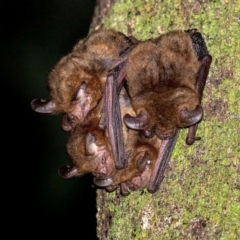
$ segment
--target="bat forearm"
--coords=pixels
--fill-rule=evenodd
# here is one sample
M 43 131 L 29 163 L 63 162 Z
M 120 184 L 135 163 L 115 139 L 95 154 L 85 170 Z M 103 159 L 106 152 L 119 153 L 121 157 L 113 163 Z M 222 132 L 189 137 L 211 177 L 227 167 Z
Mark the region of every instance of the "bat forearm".
M 148 191 L 152 193 L 156 192 L 157 191 L 160 184 L 164 177 L 164 173 L 168 162 L 170 158 L 178 138 L 179 132 L 181 130 L 177 129 L 174 135 L 171 139 L 164 140 L 163 139 L 159 150 L 159 154 L 152 173 L 148 187 Z

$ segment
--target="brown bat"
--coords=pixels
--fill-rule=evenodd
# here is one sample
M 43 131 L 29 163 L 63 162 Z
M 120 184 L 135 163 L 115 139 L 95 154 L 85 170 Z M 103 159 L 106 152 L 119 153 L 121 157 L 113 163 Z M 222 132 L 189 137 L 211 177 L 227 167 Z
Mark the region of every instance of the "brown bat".
M 100 104 L 90 113 L 88 115 L 85 121 L 76 125 L 74 129 L 69 132 L 69 136 L 67 144 L 67 151 L 70 156 L 72 160 L 73 164 L 72 166 L 64 165 L 60 167 L 58 171 L 60 176 L 66 179 L 74 177 L 78 177 L 90 172 L 94 176 L 99 179 L 108 179 L 114 170 L 115 172 L 115 166 L 112 153 L 111 147 L 105 130 L 99 128 L 100 112 L 102 108 L 102 103 L 98 103 Z
M 115 169 L 109 177 L 108 179 L 102 179 L 94 177 L 94 184 L 100 187 L 104 187 L 108 191 L 112 191 L 120 186 L 122 196 L 130 194 L 130 190 L 137 190 L 142 189 L 148 185 L 150 178 L 152 172 L 156 161 L 158 156 L 158 152 L 161 144 L 161 140 L 155 136 L 151 138 L 147 138 L 139 131 L 132 130 L 128 128 L 123 124 L 123 132 L 125 148 L 127 159 L 128 165 L 123 169 Z M 119 100 L 120 104 L 121 114 L 122 115 L 128 114 L 135 115 L 128 95 L 124 88 L 120 92 Z
M 118 126 L 119 120 L 118 111 L 116 115 L 112 109 L 118 107 L 118 105 L 108 105 L 113 103 L 116 96 L 111 92 L 117 89 L 122 84 L 124 68 L 127 54 L 133 44 L 134 38 L 130 38 L 119 32 L 112 30 L 101 30 L 94 33 L 88 37 L 79 41 L 70 53 L 64 57 L 58 62 L 50 73 L 48 82 L 49 96 L 49 100 L 44 100 L 34 99 L 31 103 L 32 109 L 39 113 L 63 114 L 63 120 L 62 127 L 65 131 L 69 131 L 77 125 L 85 120 L 90 111 L 96 108 L 102 98 L 105 98 L 100 125 L 101 128 L 107 128 L 108 133 L 113 150 L 115 163 L 117 168 L 123 168 L 126 163 L 123 146 L 123 141 L 121 133 L 121 125 Z M 112 76 L 107 77 L 109 72 L 114 67 L 114 73 L 117 73 L 115 89 L 111 86 L 105 90 L 105 84 L 109 86 L 108 82 L 112 84 Z M 117 126 L 111 129 L 112 125 Z
M 155 159 L 157 158 L 158 150 L 160 146 L 160 141 L 157 137 L 149 139 L 142 135 L 140 132 L 131 130 L 124 127 L 124 139 L 125 147 L 128 159 L 128 165 L 123 169 L 116 169 L 114 164 L 113 155 L 107 134 L 104 130 L 99 128 L 99 118 L 98 114 L 100 109 L 102 108 L 102 104 L 99 104 L 97 108 L 88 115 L 85 123 L 77 124 L 75 128 L 69 132 L 69 136 L 67 146 L 67 151 L 71 158 L 73 163 L 73 166 L 64 165 L 59 168 L 59 175 L 65 179 L 69 178 L 82 176 L 83 174 L 90 173 L 94 176 L 94 182 L 97 186 L 106 188 L 109 191 L 115 190 L 121 184 L 125 182 L 130 182 L 133 178 L 144 174 L 148 168 L 153 169 Z M 128 113 L 133 115 L 134 113 L 130 105 L 130 101 L 124 88 L 122 88 L 120 96 L 120 105 L 122 114 Z M 134 189 L 135 190 L 145 187 L 139 181 L 134 185 L 138 184 L 139 186 Z M 128 194 L 129 190 L 125 187 L 122 191 L 124 195 Z M 150 178 L 150 172 L 147 176 L 145 177 Z
M 155 133 L 162 141 L 161 148 L 159 152 L 159 156 L 152 174 L 148 188 L 149 192 L 155 192 L 163 178 L 163 175 L 167 162 L 176 142 L 179 128 L 189 127 L 186 143 L 193 144 L 196 139 L 196 135 L 197 125 L 201 120 L 203 116 L 203 110 L 201 106 L 201 101 L 203 92 L 212 58 L 209 54 L 204 41 L 200 33 L 195 29 L 184 31 L 174 31 L 161 35 L 159 38 L 138 43 L 136 47 L 130 52 L 126 69 L 126 73 L 127 85 L 132 104 L 137 116 L 132 116 L 127 113 L 124 117 L 124 122 L 129 128 L 143 132 L 147 136 L 152 137 Z
M 203 112 L 200 104 L 211 61 L 211 57 L 208 52 L 200 33 L 193 29 L 185 32 L 176 31 L 165 34 L 156 39 L 140 43 L 130 52 L 132 44 L 124 50 L 124 54 L 108 68 L 109 72 L 107 77 L 105 89 L 100 95 L 104 95 L 103 114 L 99 125 L 102 129 L 93 124 L 96 128 L 85 131 L 79 141 L 86 146 L 93 146 L 86 149 L 82 156 L 94 155 L 92 163 L 86 172 L 91 171 L 95 177 L 95 184 L 111 189 L 120 182 L 122 194 L 128 194 L 128 189 L 138 189 L 147 185 L 149 192 L 155 192 L 163 178 L 163 174 L 178 136 L 179 128 L 184 127 L 189 127 L 186 143 L 191 144 L 196 140 L 197 123 L 202 119 Z M 121 170 L 125 165 L 125 153 L 123 145 L 120 109 L 118 97 L 126 71 L 128 89 L 134 109 L 137 115 L 132 117 L 129 113 L 124 116 L 124 123 L 131 129 L 140 131 L 132 135 L 138 135 L 146 139 L 150 137 L 163 139 L 157 158 L 148 156 L 155 150 L 146 150 L 140 151 L 140 155 L 129 159 L 128 168 Z M 79 85 L 79 90 L 74 95 L 74 99 L 82 98 L 80 110 L 90 105 L 95 94 L 89 85 L 84 82 Z M 59 172 L 65 178 L 77 176 L 77 166 L 71 167 L 60 167 Z M 39 100 L 33 100 L 33 106 L 46 112 L 45 108 L 54 105 L 51 100 L 43 103 Z M 73 121 L 68 112 L 64 119 L 66 130 L 70 130 L 81 121 Z M 105 148 L 104 153 L 107 153 L 109 161 L 103 160 L 104 164 L 97 160 L 102 155 L 100 146 Z M 134 150 L 138 149 L 137 144 L 147 144 L 147 140 L 141 141 L 130 147 Z M 83 111 L 84 120 L 93 108 L 87 107 L 87 111 Z M 73 49 L 82 52 L 84 48 L 81 44 Z M 111 150 L 106 140 L 108 135 L 111 145 Z M 75 108 L 75 113 L 79 115 L 79 108 Z M 154 143 L 149 143 L 150 147 L 155 148 Z M 107 126 L 107 134 L 102 130 Z M 128 60 L 126 70 L 126 60 L 129 53 Z M 151 163 L 157 162 L 149 166 L 149 158 Z M 116 169 L 113 167 L 113 157 Z M 75 136 L 79 136 L 77 129 Z M 76 149 L 76 158 L 78 153 Z

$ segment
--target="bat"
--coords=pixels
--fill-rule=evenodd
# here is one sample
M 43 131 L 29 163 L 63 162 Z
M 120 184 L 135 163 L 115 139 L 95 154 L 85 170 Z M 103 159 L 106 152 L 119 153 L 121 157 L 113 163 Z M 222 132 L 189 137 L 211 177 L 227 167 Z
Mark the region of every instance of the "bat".
M 142 189 L 147 186 L 158 155 L 158 151 L 161 144 L 161 140 L 155 136 L 151 138 L 146 138 L 140 131 L 136 131 L 128 128 L 123 124 L 123 132 L 125 148 L 127 159 L 127 166 L 122 169 L 115 169 L 109 177 L 108 179 L 100 179 L 94 176 L 94 183 L 99 187 L 104 187 L 108 191 L 112 191 L 116 189 L 120 186 L 120 190 L 121 194 L 125 196 L 129 194 L 131 190 L 137 190 Z M 132 108 L 130 99 L 125 89 L 126 88 L 122 88 L 119 97 L 120 107 L 122 116 L 128 113 L 134 115 L 135 113 Z
M 126 160 L 124 156 L 123 142 L 121 132 L 121 126 L 118 126 L 119 120 L 119 114 L 118 105 L 109 106 L 109 102 L 112 103 L 112 99 L 116 99 L 116 97 L 112 92 L 122 85 L 124 68 L 127 54 L 136 39 L 132 37 L 128 37 L 121 33 L 113 30 L 100 30 L 81 40 L 74 46 L 72 51 L 61 59 L 54 67 L 50 73 L 48 81 L 49 96 L 49 100 L 35 99 L 31 101 L 31 106 L 34 111 L 42 113 L 59 114 L 63 114 L 62 129 L 66 131 L 71 131 L 78 123 L 82 123 L 93 109 L 97 107 L 102 98 L 104 99 L 103 110 L 99 109 L 102 113 L 99 124 L 100 128 L 107 128 L 108 133 L 113 150 L 115 164 L 117 168 L 122 168 L 126 165 Z M 115 89 L 108 84 L 112 78 L 108 71 L 114 68 L 114 73 L 118 81 Z M 112 124 L 117 127 L 111 129 Z M 117 111 L 111 111 L 114 107 Z
M 127 87 L 136 116 L 126 114 L 123 118 L 126 125 L 133 130 L 142 131 L 146 136 L 150 137 L 156 134 L 162 141 L 158 157 L 148 186 L 148 192 L 155 192 L 163 178 L 163 173 L 177 139 L 179 129 L 188 127 L 188 131 L 186 143 L 190 145 L 197 139 L 196 134 L 198 123 L 203 119 L 203 109 L 201 105 L 201 101 L 212 58 L 209 54 L 205 43 L 200 33 L 195 29 L 191 29 L 186 31 L 173 31 L 160 35 L 157 39 L 152 39 L 138 43 L 133 50 L 129 53 L 126 71 Z
M 96 109 L 90 114 L 88 116 L 84 124 L 78 124 L 74 129 L 69 132 L 69 136 L 67 144 L 67 151 L 73 163 L 72 166 L 66 165 L 60 166 L 58 171 L 60 176 L 65 179 L 76 177 L 79 177 L 90 172 L 93 176 L 95 185 L 99 187 L 104 188 L 108 191 L 112 191 L 120 186 L 122 195 L 128 195 L 131 190 L 136 190 L 144 188 L 150 178 L 150 174 L 157 156 L 160 143 L 160 139 L 156 137 L 151 139 L 146 137 L 138 131 L 134 131 L 125 127 L 123 129 L 124 140 L 128 164 L 124 169 L 117 169 L 114 163 L 112 150 L 106 133 L 103 129 L 99 128 L 99 116 L 97 116 L 103 104 L 99 104 L 98 109 Z M 130 104 L 130 101 L 124 88 L 120 92 L 120 105 L 122 114 L 129 113 L 134 114 Z M 140 180 L 136 181 L 138 175 Z M 132 184 L 132 179 L 136 180 Z
M 66 179 L 89 172 L 93 174 L 95 184 L 109 191 L 113 190 L 120 186 L 122 195 L 128 195 L 130 190 L 135 190 L 147 187 L 149 192 L 156 192 L 163 178 L 165 169 L 175 145 L 180 128 L 188 128 L 186 143 L 190 145 L 199 139 L 196 135 L 197 127 L 203 116 L 203 110 L 201 106 L 202 96 L 212 58 L 209 54 L 205 43 L 200 33 L 195 28 L 185 31 L 173 31 L 162 35 L 158 38 L 140 42 L 134 38 L 130 38 L 115 32 L 109 34 L 102 32 L 91 35 L 77 44 L 71 53 L 62 59 L 51 72 L 49 80 L 50 100 L 33 100 L 31 104 L 33 109 L 38 112 L 57 114 L 62 112 L 63 116 L 62 128 L 70 133 L 67 149 L 73 161 L 73 166 L 64 165 L 59 168 L 59 175 Z M 127 105 L 128 113 L 119 112 L 121 108 L 118 97 L 126 78 L 126 88 L 131 100 L 132 110 Z M 108 43 L 113 42 L 113 52 L 109 50 Z M 123 129 L 127 132 L 123 138 Z M 123 125 L 121 116 L 123 116 Z
M 111 175 L 115 168 L 111 147 L 107 136 L 106 135 L 106 131 L 99 127 L 100 113 L 103 105 L 101 101 L 97 107 L 88 115 L 86 120 L 82 124 L 78 123 L 74 129 L 69 132 L 68 140 L 66 145 L 67 151 L 73 163 L 72 166 L 67 165 L 63 165 L 59 167 L 58 172 L 62 178 L 67 179 L 81 176 L 85 174 L 90 173 L 97 178 L 102 179 L 107 179 Z

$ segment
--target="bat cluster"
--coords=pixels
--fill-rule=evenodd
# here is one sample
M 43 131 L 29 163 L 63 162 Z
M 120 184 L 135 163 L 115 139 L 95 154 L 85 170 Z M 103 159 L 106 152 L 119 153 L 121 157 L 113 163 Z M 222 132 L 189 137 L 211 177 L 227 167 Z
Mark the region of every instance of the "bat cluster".
M 195 29 L 184 31 L 172 31 L 161 35 L 157 38 L 141 41 L 113 30 L 100 30 L 79 41 L 70 53 L 61 59 L 50 72 L 48 84 L 50 100 L 35 99 L 31 101 L 31 106 L 34 111 L 42 113 L 62 114 L 62 129 L 68 132 L 67 151 L 73 162 L 72 166 L 64 165 L 59 167 L 58 173 L 63 178 L 67 179 L 89 173 L 93 175 L 94 184 L 109 191 L 119 188 L 122 195 L 128 195 L 131 191 L 146 188 L 152 193 L 157 191 L 164 176 L 164 172 L 174 147 L 180 128 L 188 128 L 186 143 L 190 145 L 197 139 L 196 134 L 198 123 L 203 119 L 203 110 L 201 106 L 202 97 L 212 58 L 209 54 L 202 35 Z

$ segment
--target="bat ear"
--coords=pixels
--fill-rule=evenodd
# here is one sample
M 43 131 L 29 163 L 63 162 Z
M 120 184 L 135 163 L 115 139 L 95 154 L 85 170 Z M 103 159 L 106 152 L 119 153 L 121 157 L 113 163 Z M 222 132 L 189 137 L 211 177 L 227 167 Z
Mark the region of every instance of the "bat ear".
M 113 182 L 112 178 L 103 179 L 95 178 L 94 177 L 93 181 L 96 186 L 101 187 L 106 187 L 112 184 Z
M 196 124 L 202 120 L 203 116 L 203 110 L 201 106 L 200 105 L 196 105 L 198 106 L 193 110 L 188 110 L 185 106 L 180 112 L 180 123 L 181 127 L 188 127 Z
M 144 154 L 141 154 L 137 160 L 137 167 L 141 173 L 142 172 L 145 170 L 146 166 L 150 160 L 150 154 L 149 156 L 148 152 L 144 152 Z
M 73 166 L 63 165 L 59 167 L 58 172 L 59 176 L 65 179 L 67 179 L 77 176 L 79 176 L 78 170 L 76 166 Z
M 87 133 L 85 144 L 86 148 L 87 155 L 93 155 L 97 152 L 98 148 L 97 142 L 95 136 L 91 133 Z
M 72 128 L 70 123 L 69 122 L 68 115 L 67 114 L 63 114 L 62 119 L 62 129 L 67 132 L 71 130 Z
M 53 113 L 56 108 L 56 104 L 53 102 L 49 100 L 37 99 L 35 99 L 31 101 L 31 106 L 34 111 L 41 113 Z
M 71 102 L 77 101 L 81 99 L 84 99 L 88 94 L 88 90 L 86 82 L 83 81 L 79 87 L 78 88 L 73 97 L 71 101 L 73 101 Z
M 145 111 L 141 111 L 136 117 L 132 117 L 132 116 L 128 114 L 124 115 L 123 120 L 126 126 L 130 128 L 130 129 L 137 130 L 144 130 L 145 123 L 148 121 L 148 117 L 146 112 Z

